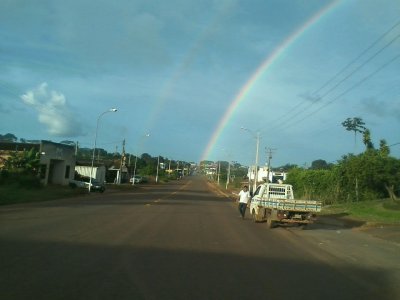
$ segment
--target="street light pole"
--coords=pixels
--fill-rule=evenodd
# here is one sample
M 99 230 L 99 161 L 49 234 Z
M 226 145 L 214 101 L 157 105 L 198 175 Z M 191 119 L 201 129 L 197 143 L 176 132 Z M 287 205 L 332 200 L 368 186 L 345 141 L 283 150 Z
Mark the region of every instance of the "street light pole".
M 226 189 L 227 189 L 230 182 L 230 168 L 231 164 L 229 160 L 228 163 L 228 169 L 227 174 Z
M 259 154 L 260 133 L 258 130 L 256 134 L 254 134 L 254 132 L 245 127 L 241 127 L 241 129 L 246 131 L 253 135 L 253 136 L 256 140 L 256 147 L 255 166 L 254 178 L 253 187 L 253 193 L 257 187 L 258 173 Z
M 137 162 L 137 155 L 135 155 L 134 170 L 134 172 L 132 180 L 132 185 L 136 184 L 135 183 L 136 170 Z
M 97 119 L 95 135 L 93 152 L 92 156 L 91 167 L 89 183 L 88 191 L 91 192 L 92 181 L 94 162 L 95 154 L 97 139 L 98 130 L 100 118 L 105 114 L 111 112 L 117 112 L 117 110 L 116 108 L 112 108 L 100 114 Z
M 218 165 L 217 178 L 217 182 L 219 186 L 220 180 L 220 161 L 218 161 Z
M 156 183 L 158 183 L 159 168 L 159 160 L 160 156 L 158 155 L 157 165 L 156 178 Z

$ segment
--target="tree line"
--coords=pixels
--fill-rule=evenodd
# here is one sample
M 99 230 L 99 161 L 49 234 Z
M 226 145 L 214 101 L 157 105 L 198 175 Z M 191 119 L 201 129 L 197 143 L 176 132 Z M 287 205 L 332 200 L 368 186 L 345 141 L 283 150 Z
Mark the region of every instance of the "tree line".
M 365 125 L 362 118 L 347 118 L 342 124 L 345 129 L 354 133 L 354 145 L 356 149 L 357 135 L 361 133 L 365 151 L 357 155 L 351 153 L 344 155 L 335 164 L 326 162 L 320 159 L 313 161 L 310 169 L 302 168 L 292 164 L 287 164 L 276 169 L 288 172 L 287 183 L 292 184 L 296 193 L 296 197 L 322 200 L 326 204 L 388 198 L 396 201 L 400 192 L 400 160 L 390 155 L 390 147 L 384 139 L 379 140 L 379 147 L 375 147 L 371 137 L 371 132 Z M 136 170 L 136 174 L 152 176 L 156 174 L 158 165 L 160 178 L 170 174 L 165 171 L 188 168 L 189 162 L 177 161 L 162 157 L 153 157 L 146 153 L 137 157 L 128 153 L 124 155 L 117 153 L 109 153 L 103 149 L 96 149 L 95 162 L 110 166 L 119 166 L 121 162 L 125 164 L 131 174 Z M 20 153 L 14 153 L 7 161 L 3 161 L 3 170 L 28 174 L 35 174 L 39 169 L 38 155 L 31 150 Z M 239 163 L 220 162 L 220 179 L 226 181 L 228 176 L 228 168 L 231 177 L 242 178 L 248 173 Z M 77 150 L 77 161 L 90 161 L 94 149 L 86 148 Z M 19 140 L 13 134 L 0 135 L 0 141 L 15 142 Z M 204 161 L 200 165 L 208 165 L 214 162 Z M 63 142 L 76 145 L 69 141 Z M 171 175 L 176 176 L 176 171 Z M 161 163 L 163 167 L 159 168 Z
M 345 202 L 361 201 L 388 198 L 396 201 L 400 191 L 400 160 L 394 157 L 390 156 L 390 148 L 385 140 L 380 140 L 379 144 L 379 148 L 374 147 L 371 137 L 371 131 L 365 127 L 365 124 L 361 118 L 348 118 L 341 124 L 345 129 L 354 133 L 354 142 L 356 147 L 357 139 L 357 134 L 361 134 L 363 143 L 365 147 L 363 152 L 357 155 L 351 153 L 343 156 L 336 164 L 324 164 L 320 161 L 309 169 L 293 168 L 289 171 L 287 182 L 294 185 L 296 196 L 306 198 L 322 200 L 326 204 Z
M 94 164 L 105 165 L 107 169 L 113 166 L 118 168 L 122 165 L 126 166 L 129 174 L 134 174 L 144 176 L 156 176 L 158 167 L 158 175 L 160 179 L 166 178 L 171 179 L 177 178 L 182 174 L 182 169 L 190 170 L 190 162 L 174 160 L 161 156 L 154 157 L 147 153 L 142 154 L 137 156 L 129 153 L 110 153 L 105 150 L 97 147 L 95 150 Z M 11 151 L 8 156 L 0 158 L 0 183 L 10 183 L 10 181 L 19 182 L 23 180 L 25 185 L 30 179 L 35 186 L 40 182 L 39 178 L 40 166 L 40 156 L 37 150 L 33 148 L 22 151 Z M 76 160 L 78 164 L 86 165 L 90 165 L 93 155 L 93 149 L 89 148 L 79 148 L 75 141 L 60 141 L 60 143 L 76 147 Z M 8 133 L 4 135 L 0 134 L 0 142 L 16 143 L 18 139 L 14 134 Z M 107 182 L 112 182 L 115 175 L 107 172 L 106 177 Z M 20 142 L 29 142 L 21 137 Z M 127 183 L 129 178 L 123 178 Z

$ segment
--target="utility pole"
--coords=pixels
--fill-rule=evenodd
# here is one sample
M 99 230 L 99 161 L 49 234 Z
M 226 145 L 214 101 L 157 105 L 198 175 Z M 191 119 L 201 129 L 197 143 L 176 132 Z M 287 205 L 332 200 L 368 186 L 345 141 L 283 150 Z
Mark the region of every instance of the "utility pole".
M 125 166 L 125 140 L 124 138 L 122 145 L 122 150 L 120 164 L 118 180 L 118 184 L 121 184 L 122 174 L 122 168 L 124 164 Z
M 217 178 L 217 182 L 219 186 L 220 180 L 220 161 L 218 161 L 218 165 Z
M 136 184 L 135 183 L 136 171 L 137 161 L 137 157 L 138 159 L 137 155 L 135 155 L 134 170 L 132 181 L 132 185 Z
M 158 155 L 157 162 L 157 167 L 156 176 L 156 180 L 155 178 L 156 183 L 158 183 L 159 169 L 160 159 L 160 155 Z
M 230 182 L 230 168 L 231 164 L 229 160 L 228 163 L 228 170 L 227 174 L 226 189 L 227 189 Z
M 79 142 L 77 141 L 75 145 L 75 156 L 77 156 L 78 152 Z
M 250 133 L 256 140 L 256 152 L 255 159 L 254 174 L 253 191 L 254 193 L 257 187 L 258 175 L 258 170 L 259 152 L 260 136 L 260 132 L 258 131 L 255 133 L 249 129 L 244 127 L 241 127 L 241 129 L 246 131 Z M 249 183 L 251 174 L 249 174 Z M 249 188 L 251 191 L 250 187 Z

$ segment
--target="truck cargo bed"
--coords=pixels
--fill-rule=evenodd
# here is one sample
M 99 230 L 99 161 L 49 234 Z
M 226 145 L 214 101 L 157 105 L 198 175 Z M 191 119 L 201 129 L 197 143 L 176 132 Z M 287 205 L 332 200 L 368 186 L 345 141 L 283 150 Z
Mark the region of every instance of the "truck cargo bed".
M 262 206 L 268 208 L 280 210 L 295 211 L 320 212 L 321 210 L 322 205 L 320 201 L 308 200 L 302 200 L 290 199 L 286 200 L 280 199 L 272 199 L 264 200 L 259 199 L 261 200 L 257 200 L 259 206 Z

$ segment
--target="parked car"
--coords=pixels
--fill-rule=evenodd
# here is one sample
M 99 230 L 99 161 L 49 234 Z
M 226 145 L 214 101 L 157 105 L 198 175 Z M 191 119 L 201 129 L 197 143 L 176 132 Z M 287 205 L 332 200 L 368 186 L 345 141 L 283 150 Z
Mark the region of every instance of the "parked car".
M 132 184 L 134 179 L 134 183 L 140 183 L 143 182 L 143 177 L 136 175 L 134 177 L 133 175 L 130 179 L 130 184 L 131 182 Z
M 75 188 L 80 187 L 78 188 L 83 188 L 88 189 L 89 187 L 90 182 L 90 178 L 81 178 L 81 180 L 71 180 L 69 184 L 70 187 Z M 92 177 L 91 186 L 91 191 L 98 191 L 102 193 L 105 191 L 105 184 L 100 182 L 97 180 L 93 178 Z
M 100 182 L 97 180 L 92 178 L 91 185 L 91 191 L 97 191 L 103 193 L 105 190 L 105 184 Z M 87 186 L 89 186 L 89 184 L 91 183 L 87 182 Z

